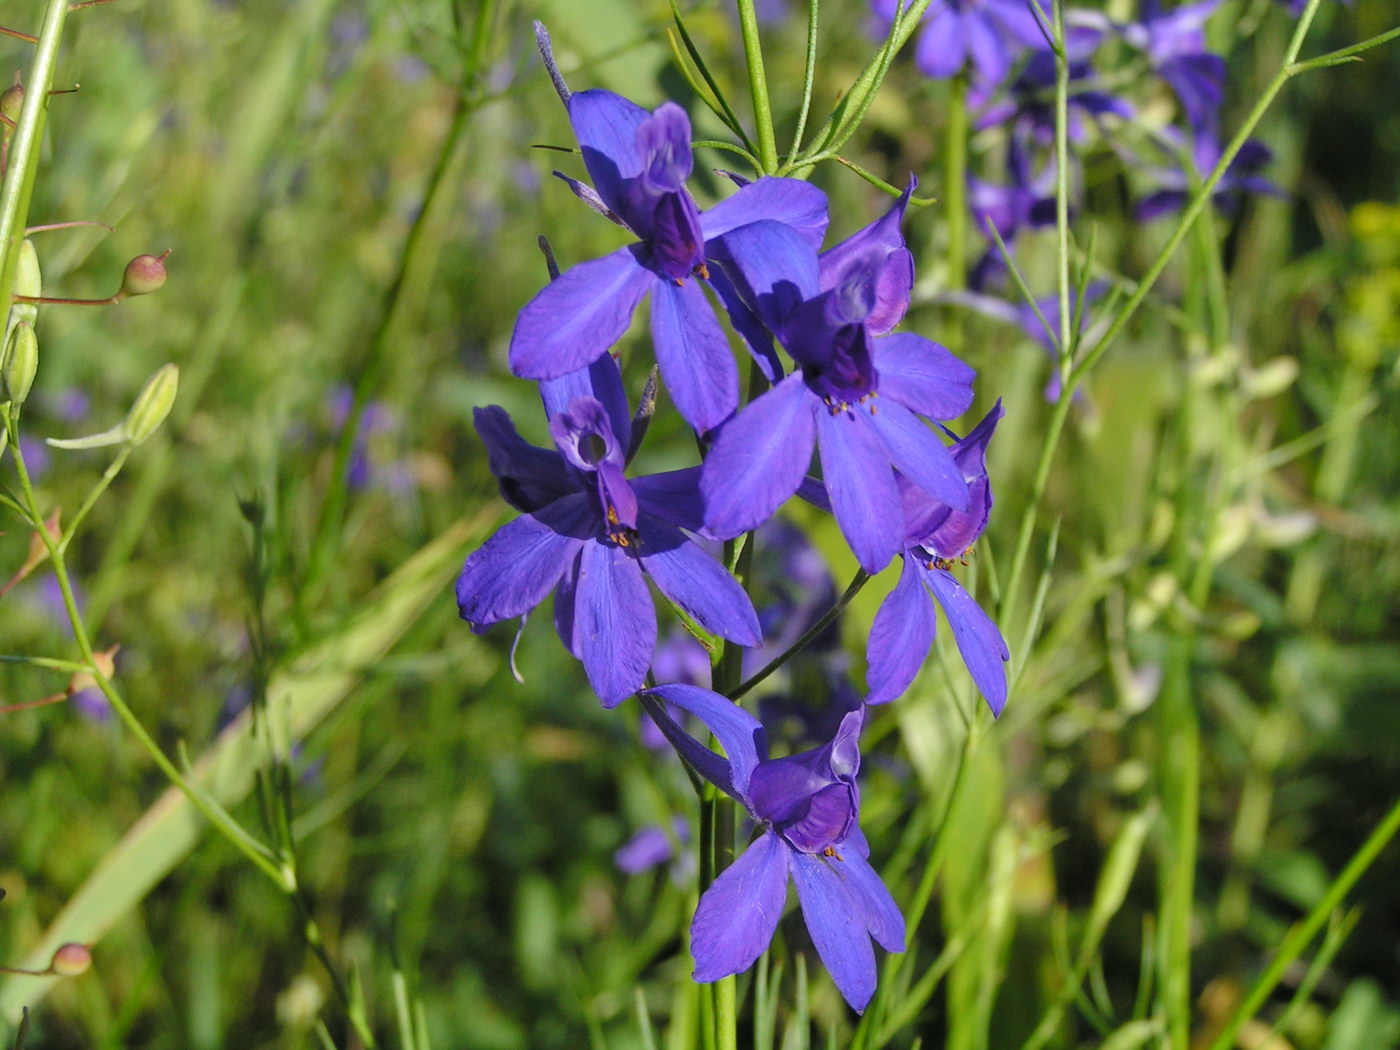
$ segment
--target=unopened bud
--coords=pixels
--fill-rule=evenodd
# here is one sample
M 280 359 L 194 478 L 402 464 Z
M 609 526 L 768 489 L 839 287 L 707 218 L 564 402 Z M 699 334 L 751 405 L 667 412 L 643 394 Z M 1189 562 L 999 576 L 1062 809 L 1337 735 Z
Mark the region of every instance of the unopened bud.
M 3 139 L 8 141 L 13 132 L 22 108 L 25 92 L 22 84 L 17 81 L 0 93 L 0 117 L 3 117 Z
M 38 355 L 37 338 L 33 327 L 28 321 L 19 321 L 12 329 L 0 363 L 0 385 L 3 389 L 4 398 L 18 405 L 23 403 L 29 393 L 37 371 Z
M 31 298 L 38 298 L 42 296 L 42 277 L 37 256 L 37 252 L 31 239 L 25 239 L 20 247 L 13 289 L 14 294 Z M 11 309 L 11 315 L 18 320 L 27 321 L 32 324 L 37 318 L 37 306 L 32 303 L 14 303 Z
M 71 977 L 80 975 L 90 968 L 92 960 L 91 952 L 87 945 L 74 942 L 62 944 L 56 951 L 51 961 L 51 972 L 59 976 Z
M 148 294 L 156 291 L 163 286 L 167 277 L 165 260 L 171 252 L 167 250 L 159 255 L 142 254 L 129 262 L 124 272 L 120 296 L 125 297 Z
M 148 381 L 134 403 L 123 425 L 127 442 L 133 446 L 141 444 L 158 429 L 168 415 L 174 403 L 178 387 L 178 367 L 171 362 L 160 368 Z

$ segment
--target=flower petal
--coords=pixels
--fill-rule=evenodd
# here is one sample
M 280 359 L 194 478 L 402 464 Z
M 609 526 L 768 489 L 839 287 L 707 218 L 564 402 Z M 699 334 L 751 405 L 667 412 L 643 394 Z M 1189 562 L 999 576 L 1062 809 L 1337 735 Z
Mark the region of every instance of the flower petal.
M 642 687 L 656 643 L 656 619 L 651 597 L 637 562 L 619 547 L 599 542 L 587 544 L 581 553 L 576 589 L 574 637 L 592 687 L 606 708 L 614 707 Z
M 745 225 L 762 220 L 772 220 L 792 228 L 815 249 L 820 247 L 828 225 L 827 200 L 825 193 L 809 182 L 797 179 L 765 176 L 745 186 L 737 193 L 701 214 L 701 228 L 707 241 Z
M 709 284 L 724 306 L 733 329 L 740 334 L 769 383 L 775 383 L 783 377 L 784 369 L 775 349 L 771 333 L 743 300 L 723 269 L 717 266 L 710 270 Z
M 882 947 L 891 952 L 905 951 L 905 922 L 902 914 L 885 885 L 866 859 L 869 850 L 837 848 L 844 860 L 848 884 L 862 896 L 868 931 Z
M 647 513 L 693 532 L 701 531 L 704 506 L 699 487 L 701 467 L 694 466 L 677 470 L 642 476 L 631 479 L 630 483 L 637 499 L 639 508 Z
M 872 412 L 867 418 L 869 425 L 879 436 L 890 462 L 917 486 L 956 510 L 966 510 L 969 505 L 968 487 L 947 446 L 907 408 L 892 400 L 882 400 L 878 405 L 878 413 Z M 903 532 L 902 512 L 898 514 L 901 536 Z
M 631 420 L 628 410 L 627 399 L 618 363 L 609 355 L 605 353 L 585 367 L 552 379 L 539 381 L 539 387 L 547 418 L 566 411 L 571 403 L 579 397 L 591 397 L 602 403 L 606 410 L 613 434 L 622 448 L 628 449 L 631 438 Z
M 476 408 L 473 413 L 476 429 L 487 451 L 490 469 L 498 480 L 502 497 L 513 506 L 526 513 L 533 512 L 564 496 L 578 491 L 578 485 L 557 451 L 538 448 L 521 439 L 506 411 L 498 406 Z
M 837 286 L 848 268 L 872 251 L 883 256 L 875 286 L 875 304 L 863 321 L 871 335 L 882 335 L 894 327 L 908 308 L 914 278 L 913 259 L 905 246 L 901 225 L 910 197 L 917 186 L 917 180 L 911 177 L 905 190 L 885 215 L 822 254 L 819 259 L 821 288 L 825 291 Z
M 934 79 L 947 79 L 960 72 L 967 58 L 967 49 L 963 21 L 966 16 L 950 5 L 937 7 L 927 19 L 916 46 L 915 63 L 920 70 Z
M 645 570 L 665 595 L 705 629 L 744 646 L 757 646 L 763 641 L 757 615 L 746 592 L 722 566 L 676 528 L 658 519 L 643 517 L 638 522 L 641 541 L 637 554 Z
M 692 280 L 679 285 L 666 281 L 655 281 L 651 303 L 652 334 L 657 361 L 673 402 L 683 418 L 702 434 L 720 424 L 733 413 L 739 402 L 738 371 L 728 342 L 699 283 Z
M 795 373 L 744 407 L 721 427 L 702 468 L 701 490 L 705 503 L 705 529 L 716 538 L 730 538 L 760 525 L 798 488 L 809 466 L 815 437 L 814 411 L 818 405 L 799 374 Z
M 1005 706 L 1007 691 L 1004 663 L 1009 659 L 1009 651 L 996 625 L 951 574 L 944 570 L 936 569 L 926 572 L 926 577 L 946 615 L 963 660 L 994 716 L 999 716 Z
M 953 419 L 965 412 L 972 402 L 972 387 L 975 371 L 942 346 L 912 333 L 901 333 L 872 340 L 872 355 L 879 378 L 879 393 L 930 419 L 937 420 Z
M 717 877 L 700 900 L 691 928 L 691 945 L 695 963 L 693 978 L 698 982 L 710 982 L 748 969 L 767 948 L 781 916 L 786 899 L 788 849 L 771 830 L 750 845 L 740 857 Z
M 820 956 L 846 1001 L 856 1012 L 862 1012 L 873 995 L 876 983 L 875 958 L 868 931 L 864 889 L 845 870 L 846 860 L 794 852 L 789 854 L 789 866 L 795 880 L 805 922 Z
M 637 130 L 650 116 L 648 112 L 620 95 L 604 90 L 596 89 L 573 93 L 568 102 L 569 118 L 581 147 L 583 159 L 599 195 L 610 209 L 625 219 L 624 181 L 640 174 L 644 164 L 637 143 Z
M 582 659 L 582 655 L 575 642 L 575 624 L 576 590 L 580 556 L 576 554 L 561 577 L 555 590 L 553 611 L 556 631 L 566 650 L 577 659 Z
M 574 266 L 542 289 L 520 312 L 512 335 L 509 354 L 512 371 L 523 379 L 554 379 L 587 366 L 613 346 L 629 327 L 634 309 L 657 279 L 637 261 L 632 245 L 600 258 Z
M 578 493 L 562 498 L 530 514 L 524 515 L 500 529 L 467 559 L 455 587 L 460 616 L 478 630 L 533 609 L 554 587 L 573 557 L 596 528 L 596 517 L 586 494 Z
M 753 772 L 766 753 L 766 737 L 761 723 L 741 707 L 711 690 L 684 684 L 673 683 L 644 690 L 643 702 L 656 698 L 672 703 L 698 717 L 723 748 L 726 758 L 721 758 L 677 727 L 661 706 L 653 701 L 646 708 L 680 753 L 708 780 L 751 808 L 747 789 Z
M 818 259 L 814 248 L 799 232 L 781 223 L 763 220 L 740 227 L 706 244 L 709 254 L 723 266 L 742 298 L 771 330 L 779 332 L 786 317 L 804 301 L 819 294 Z
M 866 702 L 874 704 L 887 702 L 902 694 L 913 681 L 928 654 L 935 635 L 936 619 L 931 601 L 921 581 L 922 574 L 913 556 L 905 554 L 899 582 L 882 603 L 873 623 L 867 646 L 867 682 L 870 692 Z
M 866 571 L 873 574 L 883 569 L 901 545 L 903 529 L 900 499 L 888 453 L 869 424 L 865 406 L 855 406 L 849 411 L 834 415 L 825 411 L 817 412 L 817 426 L 824 482 L 839 526 L 857 560 Z

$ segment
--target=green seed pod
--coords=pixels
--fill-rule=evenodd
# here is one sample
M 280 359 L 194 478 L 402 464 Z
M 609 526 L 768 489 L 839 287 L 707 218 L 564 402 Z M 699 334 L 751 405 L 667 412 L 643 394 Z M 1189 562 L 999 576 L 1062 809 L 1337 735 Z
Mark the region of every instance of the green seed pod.
M 36 251 L 32 240 L 26 238 L 21 244 L 18 258 L 13 290 L 14 294 L 34 298 L 42 297 L 42 278 Z M 16 320 L 23 321 L 33 324 L 37 317 L 37 305 L 30 303 L 15 303 L 11 310 L 11 317 Z
M 38 342 L 33 326 L 26 321 L 19 321 L 12 328 L 0 365 L 0 385 L 6 398 L 18 405 L 23 403 L 32 387 L 38 365 Z
M 0 131 L 0 140 L 8 142 L 14 131 L 22 109 L 25 93 L 22 84 L 16 82 L 0 93 L 0 116 L 3 116 L 3 131 Z
M 165 283 L 167 275 L 165 260 L 170 254 L 168 250 L 160 255 L 143 254 L 133 259 L 127 266 L 124 272 L 120 296 L 125 297 L 147 294 L 157 291 Z
M 136 399 L 123 425 L 128 443 L 134 447 L 149 438 L 162 424 L 173 406 L 178 386 L 178 367 L 172 363 L 168 363 L 155 372 Z

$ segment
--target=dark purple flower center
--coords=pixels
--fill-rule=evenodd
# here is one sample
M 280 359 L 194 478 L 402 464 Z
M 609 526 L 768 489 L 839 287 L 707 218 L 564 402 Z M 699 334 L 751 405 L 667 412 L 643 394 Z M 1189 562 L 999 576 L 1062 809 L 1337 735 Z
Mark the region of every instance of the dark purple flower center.
M 858 799 L 852 775 L 840 775 L 834 767 L 832 745 L 784 758 L 760 762 L 750 777 L 749 790 L 755 816 L 771 825 L 794 850 L 817 855 L 833 848 L 847 837 L 856 820 Z
M 607 536 L 620 546 L 627 547 L 634 541 L 637 522 L 637 503 L 635 495 L 624 474 L 625 455 L 613 432 L 603 405 L 592 397 L 580 397 L 571 402 L 567 410 L 557 414 L 550 420 L 550 430 L 560 452 L 596 495 L 598 510 L 604 521 Z

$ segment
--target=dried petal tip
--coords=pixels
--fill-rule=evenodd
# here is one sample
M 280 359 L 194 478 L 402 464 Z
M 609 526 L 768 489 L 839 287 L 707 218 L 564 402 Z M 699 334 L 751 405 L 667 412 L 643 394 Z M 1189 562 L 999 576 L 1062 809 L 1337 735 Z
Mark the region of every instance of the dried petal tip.
M 82 943 L 71 942 L 62 945 L 56 950 L 51 963 L 51 972 L 59 976 L 69 977 L 81 975 L 90 968 L 92 960 L 90 948 Z
M 129 262 L 124 272 L 120 296 L 124 297 L 147 294 L 157 291 L 165 283 L 167 275 L 165 260 L 170 254 L 170 249 L 157 256 L 148 254 L 138 256 Z

